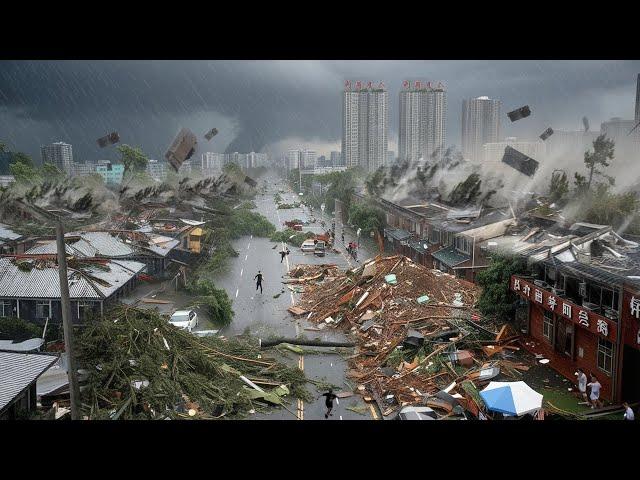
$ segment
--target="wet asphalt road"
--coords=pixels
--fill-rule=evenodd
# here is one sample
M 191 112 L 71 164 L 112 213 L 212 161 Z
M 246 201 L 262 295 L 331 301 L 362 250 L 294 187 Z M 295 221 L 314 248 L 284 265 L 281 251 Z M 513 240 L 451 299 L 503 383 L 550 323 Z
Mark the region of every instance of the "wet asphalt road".
M 244 237 L 234 242 L 234 247 L 240 254 L 233 261 L 227 272 L 216 279 L 217 286 L 225 288 L 232 299 L 235 316 L 232 324 L 220 333 L 228 337 L 246 333 L 265 339 L 276 336 L 295 337 L 303 335 L 308 338 L 332 341 L 348 340 L 344 334 L 330 329 L 319 331 L 304 330 L 316 325 L 303 319 L 295 319 L 286 309 L 297 301 L 295 293 L 291 291 L 281 282 L 287 271 L 298 263 L 316 264 L 327 263 L 337 264 L 341 268 L 355 267 L 357 263 L 342 253 L 327 252 L 325 258 L 301 252 L 299 248 L 290 246 L 290 253 L 282 263 L 278 252 L 284 247 L 280 242 L 274 250 L 274 243 L 265 238 Z M 306 347 L 313 350 L 321 350 L 327 353 L 298 355 L 290 351 L 283 360 L 303 369 L 308 378 L 336 385 L 340 389 L 351 391 L 354 385 L 345 383 L 346 360 L 332 350 Z M 312 215 L 321 216 L 319 211 L 312 214 L 305 208 L 277 210 L 273 195 L 280 190 L 288 192 L 280 194 L 285 203 L 295 203 L 299 197 L 290 191 L 283 180 L 271 175 L 259 179 L 259 191 L 266 180 L 267 193 L 257 195 L 254 201 L 257 206 L 256 211 L 264 215 L 280 230 L 284 228 L 284 221 L 295 219 L 310 220 Z M 370 419 L 380 416 L 357 395 L 339 400 L 334 406 L 333 415 L 329 420 L 355 420 Z M 306 420 L 324 420 L 324 399 L 313 384 L 309 384 L 308 389 L 317 399 L 310 403 L 294 402 L 287 407 L 299 418 Z M 268 414 L 255 414 L 252 419 L 280 419 L 295 420 L 296 416 L 284 409 L 276 409 Z M 331 227 L 331 220 L 325 220 L 327 228 L 323 228 L 318 221 L 303 228 L 320 233 Z M 263 293 L 257 292 L 254 278 L 259 269 L 263 274 Z M 358 405 L 364 410 L 363 415 L 345 408 Z M 355 240 L 345 228 L 345 241 Z M 371 257 L 361 252 L 360 259 Z

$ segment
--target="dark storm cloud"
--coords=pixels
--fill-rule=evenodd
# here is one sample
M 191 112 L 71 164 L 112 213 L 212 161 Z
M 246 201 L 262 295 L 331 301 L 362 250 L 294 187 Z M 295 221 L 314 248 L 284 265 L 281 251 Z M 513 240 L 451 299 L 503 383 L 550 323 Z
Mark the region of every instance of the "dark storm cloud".
M 22 61 L 0 62 L 0 139 L 14 149 L 25 151 L 39 159 L 39 145 L 55 141 L 65 141 L 73 144 L 75 158 L 92 160 L 115 157 L 113 149 L 98 150 L 95 139 L 113 130 L 120 132 L 123 142 L 141 146 L 153 158 L 160 158 L 180 127 L 185 126 L 200 136 L 200 151 L 258 151 L 270 144 L 293 137 L 335 143 L 341 136 L 341 89 L 345 78 L 384 81 L 390 93 L 390 138 L 395 140 L 398 120 L 397 95 L 404 78 L 442 81 L 448 89 L 448 144 L 459 144 L 461 102 L 463 98 L 485 95 L 503 100 L 505 112 L 528 103 L 534 112 L 528 120 L 512 125 L 503 122 L 505 135 L 527 136 L 534 138 L 550 124 L 555 129 L 580 128 L 582 115 L 589 116 L 593 130 L 611 116 L 632 117 L 635 75 L 640 71 L 640 62 L 562 61 L 474 61 L 100 61 Z M 217 127 L 221 133 L 209 144 L 201 136 L 212 127 Z

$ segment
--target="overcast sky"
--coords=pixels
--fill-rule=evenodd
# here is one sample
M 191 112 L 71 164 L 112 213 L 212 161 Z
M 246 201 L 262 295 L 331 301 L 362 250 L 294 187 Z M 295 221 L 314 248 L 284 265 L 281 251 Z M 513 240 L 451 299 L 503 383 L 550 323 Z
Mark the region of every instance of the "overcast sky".
M 592 130 L 598 130 L 601 122 L 612 117 L 633 118 L 637 74 L 640 70 L 640 61 L 234 61 L 0 61 L 0 139 L 13 150 L 24 151 L 40 161 L 40 145 L 58 141 L 72 143 L 76 161 L 118 158 L 113 147 L 98 149 L 95 139 L 112 131 L 119 131 L 121 142 L 141 147 L 151 158 L 161 158 L 180 127 L 190 128 L 199 138 L 198 151 L 266 151 L 276 154 L 289 148 L 313 147 L 321 154 L 341 147 L 341 93 L 345 79 L 383 81 L 389 90 L 390 107 L 389 148 L 397 149 L 398 111 L 398 93 L 404 79 L 443 82 L 448 94 L 447 144 L 460 146 L 461 99 L 486 95 L 503 101 L 503 135 L 534 138 L 549 126 L 555 129 L 582 129 L 582 116 L 589 117 Z M 505 113 L 526 104 L 531 107 L 532 117 L 511 124 Z M 213 126 L 220 132 L 210 143 L 201 136 Z

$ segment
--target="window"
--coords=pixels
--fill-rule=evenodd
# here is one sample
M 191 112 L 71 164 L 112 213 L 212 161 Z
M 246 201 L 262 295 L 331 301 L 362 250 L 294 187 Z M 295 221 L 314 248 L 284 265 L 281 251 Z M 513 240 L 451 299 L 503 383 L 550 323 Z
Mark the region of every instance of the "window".
M 36 318 L 42 319 L 49 318 L 50 318 L 51 314 L 50 304 L 49 301 L 37 301 L 36 304 Z
M 598 338 L 597 364 L 598 368 L 604 372 L 608 374 L 612 374 L 613 354 L 613 344 L 610 342 L 602 338 Z
M 4 300 L 0 301 L 0 316 L 5 317 L 9 317 L 13 316 L 12 302 L 9 300 Z
M 552 343 L 553 340 L 553 313 L 546 311 L 544 311 L 543 326 L 543 336 Z
M 440 231 L 437 229 L 432 228 L 431 230 L 429 239 L 431 243 L 435 244 L 440 243 Z
M 467 237 L 461 235 L 455 237 L 454 241 L 456 249 L 463 253 L 469 254 L 471 253 L 471 249 L 472 241 L 467 238 Z
M 92 307 L 91 303 L 83 302 L 78 302 L 78 319 L 81 320 L 85 320 L 87 319 L 87 315 L 91 312 Z

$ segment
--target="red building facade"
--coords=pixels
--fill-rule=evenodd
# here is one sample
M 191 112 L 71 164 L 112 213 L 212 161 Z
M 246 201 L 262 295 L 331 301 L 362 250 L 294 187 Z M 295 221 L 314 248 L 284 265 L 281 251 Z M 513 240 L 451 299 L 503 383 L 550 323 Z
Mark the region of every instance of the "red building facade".
M 529 338 L 525 345 L 532 353 L 540 353 L 550 360 L 549 365 L 574 383 L 576 368 L 582 368 L 587 375 L 594 374 L 602 385 L 602 397 L 611 401 L 640 400 L 638 385 L 640 381 L 640 293 L 626 286 L 621 286 L 621 301 L 618 320 L 608 318 L 534 284 L 533 280 L 513 274 L 510 281 L 510 289 L 523 300 L 520 311 L 525 312 L 528 322 L 526 330 Z

